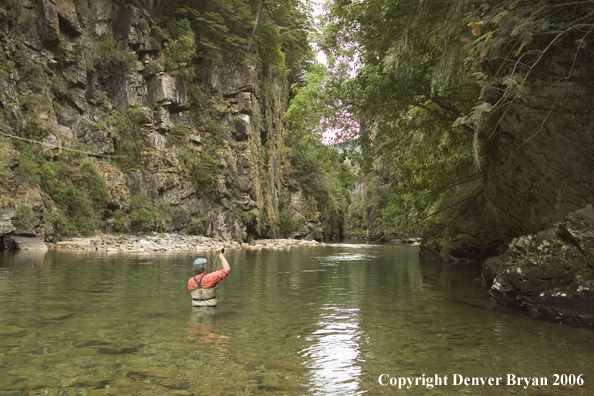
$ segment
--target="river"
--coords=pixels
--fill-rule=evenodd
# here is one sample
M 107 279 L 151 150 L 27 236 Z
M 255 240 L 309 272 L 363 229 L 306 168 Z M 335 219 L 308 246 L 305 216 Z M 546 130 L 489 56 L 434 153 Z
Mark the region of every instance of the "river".
M 594 393 L 594 331 L 542 320 L 494 305 L 480 284 L 480 270 L 476 265 L 419 263 L 416 246 L 370 245 L 352 243 L 278 250 L 231 250 L 226 252 L 232 271 L 217 287 L 218 308 L 192 309 L 187 285 L 197 253 L 166 253 L 143 256 L 97 252 L 76 253 L 60 251 L 0 253 L 0 396 L 38 395 L 386 395 L 586 395 Z M 210 271 L 217 257 L 208 253 Z M 519 381 L 519 377 L 528 377 L 528 384 Z

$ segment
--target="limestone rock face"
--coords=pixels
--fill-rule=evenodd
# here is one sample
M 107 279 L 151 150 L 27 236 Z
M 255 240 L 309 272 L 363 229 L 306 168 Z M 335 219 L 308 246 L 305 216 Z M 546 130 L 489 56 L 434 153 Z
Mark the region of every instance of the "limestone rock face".
M 149 80 L 148 101 L 151 106 L 158 104 L 162 106 L 171 106 L 175 109 L 182 109 L 187 110 L 189 107 L 189 100 L 187 94 L 187 88 L 185 83 L 181 78 L 177 78 L 166 74 L 162 74 L 154 77 Z
M 15 216 L 14 209 L 2 209 L 0 212 L 0 235 L 8 234 L 16 230 L 14 225 L 11 220 Z
M 60 33 L 58 16 L 55 1 L 51 0 L 38 0 L 38 10 L 40 17 L 38 20 L 40 34 L 43 43 L 49 47 L 55 48 L 60 43 Z
M 321 238 L 322 234 L 321 224 L 319 220 L 319 215 L 311 205 L 311 201 L 302 189 L 297 186 L 294 186 L 288 190 L 289 202 L 286 212 L 292 220 L 297 222 L 298 226 L 289 236 L 290 238 L 315 239 Z M 314 213 L 314 216 L 308 216 L 307 213 Z
M 55 0 L 55 9 L 60 19 L 61 23 L 60 28 L 67 34 L 73 37 L 79 36 L 83 31 L 78 18 L 74 4 L 69 0 Z
M 82 1 L 66 0 L 24 0 L 24 9 L 37 23 L 26 32 L 9 32 L 0 26 L 0 42 L 8 61 L 18 66 L 0 75 L 0 106 L 10 117 L 10 134 L 35 138 L 41 145 L 44 158 L 58 161 L 68 155 L 87 155 L 107 185 L 107 208 L 103 214 L 108 232 L 115 223 L 125 231 L 132 231 L 122 217 L 132 212 L 131 202 L 135 195 L 144 195 L 159 213 L 156 231 L 193 232 L 226 239 L 247 240 L 278 236 L 278 224 L 283 216 L 299 219 L 300 227 L 294 237 L 319 238 L 321 234 L 318 216 L 307 195 L 299 186 L 285 184 L 290 165 L 285 159 L 283 114 L 289 103 L 289 83 L 286 75 L 265 69 L 251 53 L 223 59 L 205 54 L 195 70 L 197 81 L 184 80 L 179 65 L 173 66 L 167 60 L 166 42 L 153 29 L 153 0 L 126 2 L 111 0 Z M 14 213 L 0 212 L 0 234 L 16 245 L 40 246 L 15 237 L 54 239 L 57 232 L 44 214 L 60 212 L 48 193 L 29 179 L 23 184 L 19 158 L 21 151 L 9 138 L 0 145 L 9 154 L 11 164 L 0 163 L 6 173 L 6 187 L 0 182 L 0 208 L 15 208 L 25 191 L 37 191 L 37 198 L 24 200 L 39 220 L 36 226 L 22 225 Z M 79 176 L 75 170 L 67 184 L 76 182 Z M 19 56 L 28 59 L 25 66 Z
M 515 237 L 505 253 L 497 258 L 488 259 L 483 265 L 483 278 L 492 283 L 491 295 L 498 301 L 563 321 L 594 325 L 594 296 L 590 289 L 594 281 L 592 239 L 592 211 L 590 206 L 594 192 L 594 164 L 592 151 L 594 136 L 591 132 L 594 121 L 592 86 L 590 78 L 590 58 L 577 56 L 571 51 L 557 52 L 543 64 L 547 73 L 535 73 L 525 84 L 525 97 L 510 107 L 498 121 L 498 128 L 490 134 L 485 146 L 485 195 L 490 213 L 508 236 Z
M 588 85 L 589 65 L 572 64 L 574 57 L 567 54 L 565 59 L 559 57 L 554 60 L 555 67 L 549 67 L 549 79 L 532 81 L 526 88 L 526 98 L 519 103 L 500 120 L 500 132 L 494 134 L 488 142 L 485 167 L 487 184 L 485 191 L 491 212 L 497 221 L 512 236 L 536 233 L 564 219 L 569 213 L 587 206 L 594 194 L 594 162 L 591 157 L 594 144 L 594 134 L 590 133 L 594 115 L 591 110 L 594 105 L 594 98 Z M 562 72 L 573 69 L 572 79 L 568 80 Z
M 11 239 L 6 243 L 14 244 L 13 248 L 17 250 L 34 250 L 39 251 L 48 250 L 48 248 L 43 239 L 44 238 L 38 237 L 16 236 L 8 239 Z
M 107 185 L 108 197 L 108 208 L 115 209 L 124 209 L 128 208 L 130 196 L 130 192 L 127 183 L 126 177 L 122 171 L 112 166 L 108 162 L 100 161 L 96 163 L 97 172 L 103 177 Z
M 491 284 L 490 295 L 501 303 L 530 311 L 535 314 L 570 323 L 594 326 L 594 284 L 592 280 L 594 272 L 594 208 L 589 205 L 582 209 L 571 213 L 563 220 L 537 234 L 533 234 L 516 238 L 510 243 L 506 252 L 498 257 L 486 260 L 483 264 L 483 278 Z

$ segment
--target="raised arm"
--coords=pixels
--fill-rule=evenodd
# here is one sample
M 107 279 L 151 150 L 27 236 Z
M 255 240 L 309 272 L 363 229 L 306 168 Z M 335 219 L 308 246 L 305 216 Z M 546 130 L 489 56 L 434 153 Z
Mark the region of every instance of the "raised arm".
M 224 256 L 221 249 L 218 247 L 216 247 L 216 252 L 220 259 L 222 264 L 223 269 L 224 269 L 227 271 L 231 270 L 228 262 Z

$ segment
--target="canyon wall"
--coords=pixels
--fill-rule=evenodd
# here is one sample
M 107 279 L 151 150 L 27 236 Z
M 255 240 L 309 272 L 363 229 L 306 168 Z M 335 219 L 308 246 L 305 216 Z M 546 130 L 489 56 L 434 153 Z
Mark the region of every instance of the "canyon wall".
M 247 241 L 254 238 L 279 236 L 278 226 L 279 210 L 288 210 L 300 219 L 299 227 L 291 236 L 305 238 L 321 238 L 320 224 L 305 192 L 289 178 L 290 168 L 284 143 L 285 127 L 282 117 L 288 106 L 290 93 L 287 73 L 265 64 L 256 51 L 239 51 L 231 56 L 203 54 L 192 65 L 193 78 L 187 78 L 183 72 L 188 67 L 167 64 L 167 41 L 155 33 L 154 3 L 150 1 L 25 0 L 21 2 L 6 1 L 1 9 L 0 56 L 3 65 L 0 71 L 0 148 L 3 154 L 0 163 L 0 236 L 6 244 L 18 244 L 21 248 L 67 235 L 85 234 L 94 228 L 109 232 L 158 231 L 198 233 L 215 237 Z M 84 198 L 100 213 L 85 212 Z M 79 225 L 96 215 L 99 220 L 85 228 Z

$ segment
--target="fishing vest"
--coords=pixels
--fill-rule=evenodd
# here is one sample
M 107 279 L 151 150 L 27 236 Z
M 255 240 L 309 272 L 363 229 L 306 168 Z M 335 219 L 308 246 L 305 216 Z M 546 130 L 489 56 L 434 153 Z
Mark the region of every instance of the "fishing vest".
M 203 274 L 199 281 L 194 275 L 194 279 L 198 287 L 199 288 L 191 290 L 192 302 L 193 307 L 213 307 L 217 305 L 216 294 L 216 286 L 212 288 L 206 289 L 202 288 L 201 283 L 203 277 L 207 274 Z

